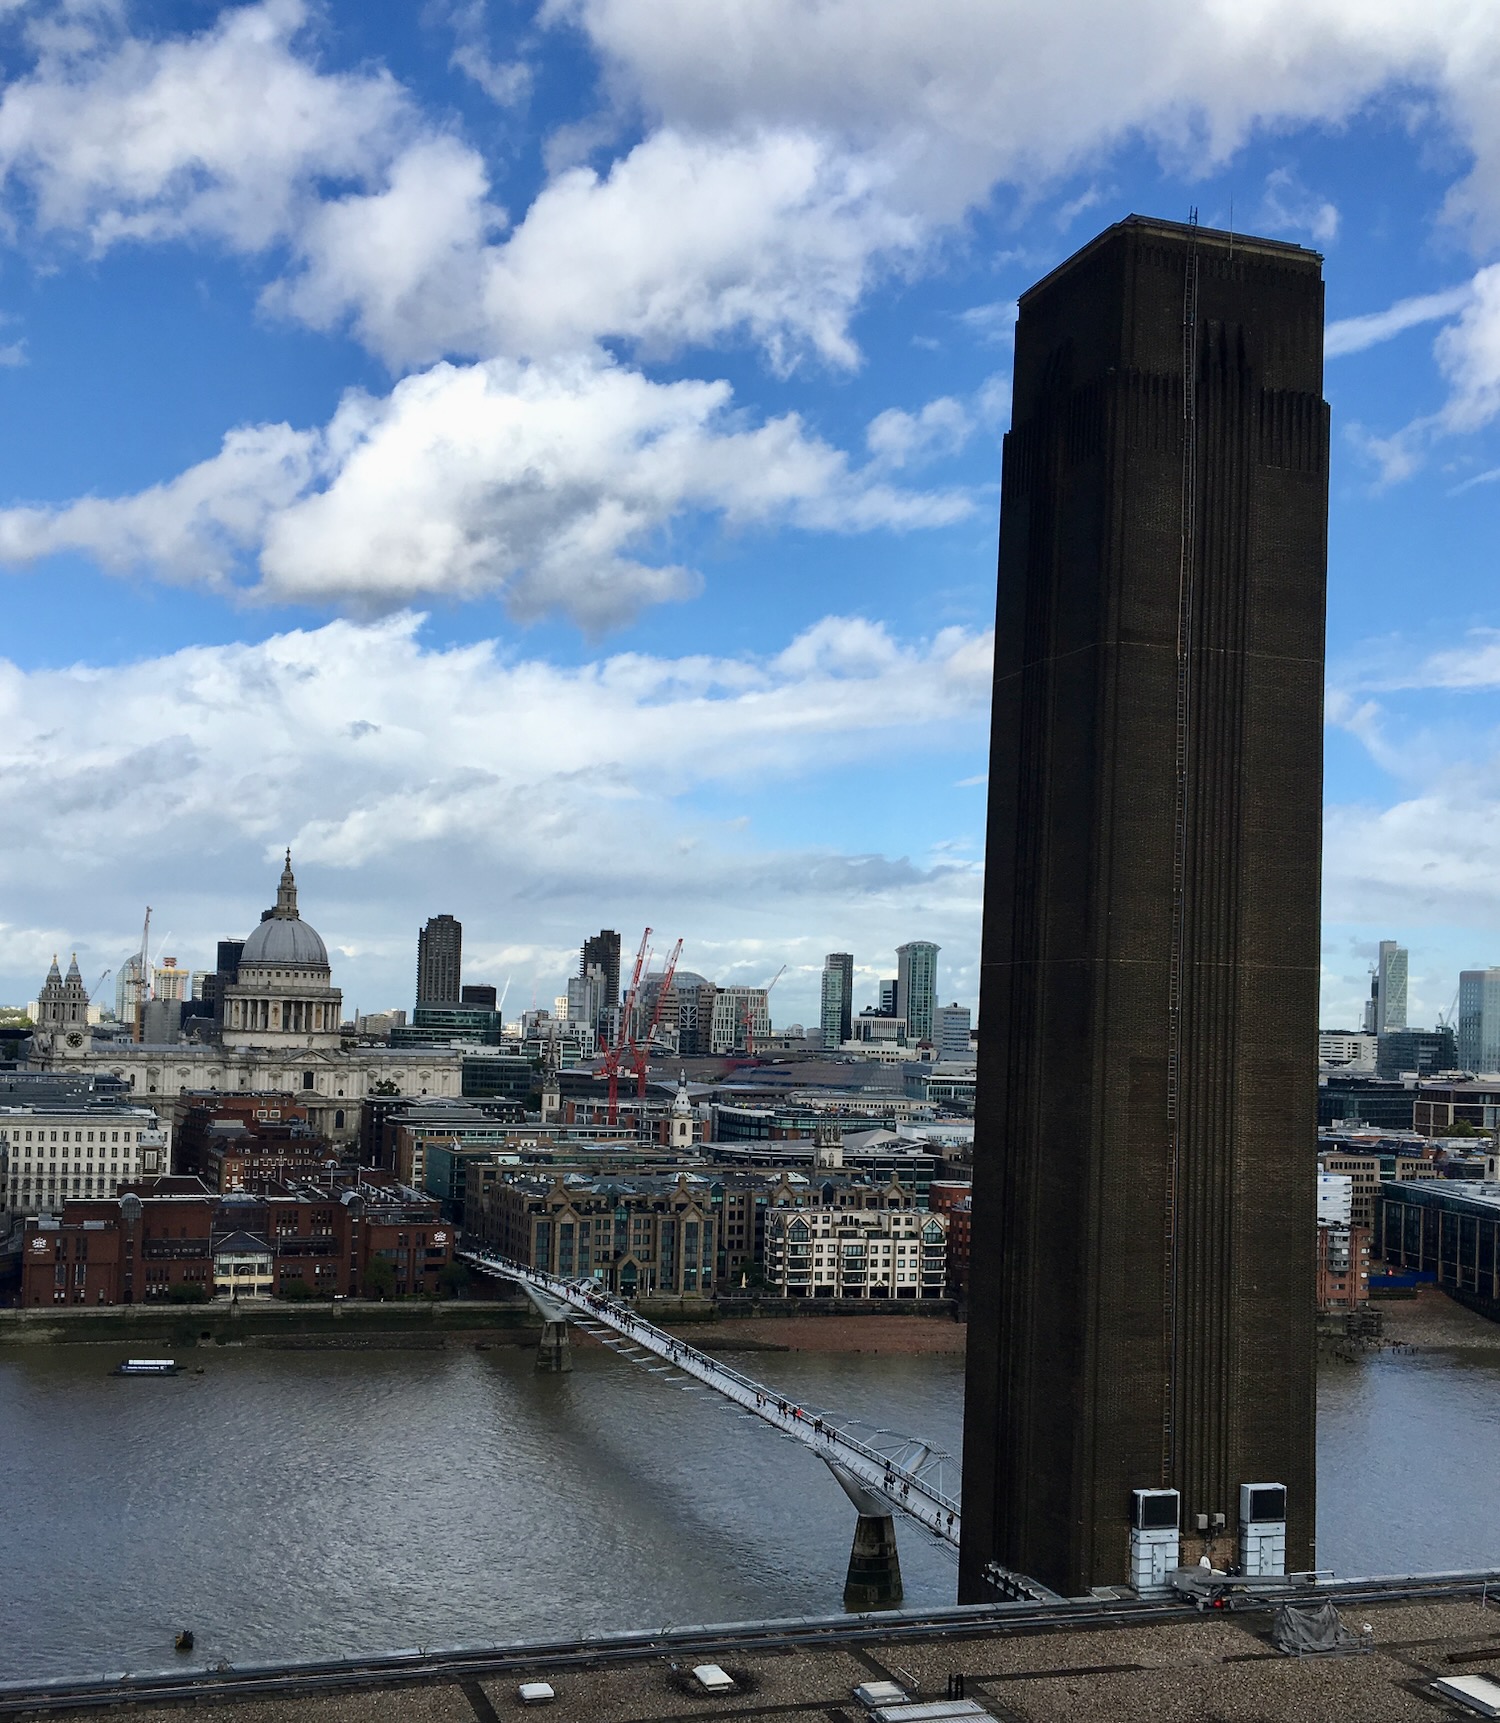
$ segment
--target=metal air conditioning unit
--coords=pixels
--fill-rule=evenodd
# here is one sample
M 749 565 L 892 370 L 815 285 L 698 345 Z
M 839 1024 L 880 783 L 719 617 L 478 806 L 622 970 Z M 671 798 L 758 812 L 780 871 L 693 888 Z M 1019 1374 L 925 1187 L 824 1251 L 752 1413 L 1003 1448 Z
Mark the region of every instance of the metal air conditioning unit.
M 1280 1576 L 1285 1574 L 1286 1550 L 1286 1487 L 1278 1484 L 1263 1483 L 1240 1485 L 1240 1557 L 1245 1576 Z
M 1130 1563 L 1130 1584 L 1139 1593 L 1167 1590 L 1171 1572 L 1180 1565 L 1180 1495 L 1178 1491 L 1165 1489 L 1137 1489 L 1132 1492 Z

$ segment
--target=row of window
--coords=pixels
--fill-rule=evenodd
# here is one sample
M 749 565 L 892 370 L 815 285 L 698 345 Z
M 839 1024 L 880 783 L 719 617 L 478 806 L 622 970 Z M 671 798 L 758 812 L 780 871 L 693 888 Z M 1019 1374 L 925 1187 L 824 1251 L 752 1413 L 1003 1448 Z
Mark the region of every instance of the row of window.
M 94 1143 L 96 1139 L 95 1131 L 91 1129 L 85 1134 L 81 1129 L 71 1134 L 65 1128 L 61 1133 L 61 1142 Z M 59 1142 L 59 1132 L 55 1128 L 48 1133 L 45 1129 L 35 1131 L 35 1139 L 39 1142 Z M 98 1142 L 121 1142 L 122 1133 L 117 1130 L 108 1134 L 102 1129 L 98 1133 Z M 124 1143 L 141 1142 L 144 1133 L 126 1130 L 123 1134 Z M 27 1129 L 24 1133 L 24 1139 L 18 1128 L 14 1136 L 14 1142 L 33 1142 L 33 1130 Z

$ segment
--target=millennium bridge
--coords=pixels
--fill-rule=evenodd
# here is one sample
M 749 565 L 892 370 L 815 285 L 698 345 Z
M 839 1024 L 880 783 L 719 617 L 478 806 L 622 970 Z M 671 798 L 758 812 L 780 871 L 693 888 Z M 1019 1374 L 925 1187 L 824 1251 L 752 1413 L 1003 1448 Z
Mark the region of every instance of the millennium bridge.
M 628 1360 L 686 1391 L 709 1390 L 818 1455 L 853 1503 L 858 1516 L 844 1594 L 845 1607 L 857 1611 L 899 1605 L 902 1589 L 894 1526 L 897 1515 L 914 1522 L 956 1557 L 961 1532 L 958 1465 L 952 1456 L 918 1439 L 883 1431 L 870 1432 L 803 1406 L 647 1321 L 624 1303 L 607 1295 L 592 1278 L 569 1280 L 546 1274 L 481 1248 L 456 1252 L 473 1270 L 519 1286 L 544 1320 L 538 1364 L 554 1369 L 568 1368 L 568 1324 L 572 1324 Z M 1011 1594 L 1041 1599 L 1052 1595 L 1015 1575 Z

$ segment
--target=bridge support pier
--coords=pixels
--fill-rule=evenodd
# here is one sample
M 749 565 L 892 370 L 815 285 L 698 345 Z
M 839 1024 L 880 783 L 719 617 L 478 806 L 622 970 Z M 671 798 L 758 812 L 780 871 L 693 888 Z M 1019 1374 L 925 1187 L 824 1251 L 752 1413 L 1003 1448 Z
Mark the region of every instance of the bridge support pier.
M 891 1504 L 825 1455 L 825 1462 L 859 1513 L 844 1588 L 844 1606 L 852 1612 L 899 1608 L 904 1596 Z
M 554 1372 L 566 1372 L 572 1369 L 571 1350 L 568 1331 L 569 1324 L 564 1320 L 546 1318 L 536 1357 L 536 1369 Z
M 903 1600 L 903 1589 L 893 1517 L 889 1514 L 871 1515 L 861 1513 L 858 1517 L 844 1590 L 844 1608 L 856 1612 L 898 1608 Z

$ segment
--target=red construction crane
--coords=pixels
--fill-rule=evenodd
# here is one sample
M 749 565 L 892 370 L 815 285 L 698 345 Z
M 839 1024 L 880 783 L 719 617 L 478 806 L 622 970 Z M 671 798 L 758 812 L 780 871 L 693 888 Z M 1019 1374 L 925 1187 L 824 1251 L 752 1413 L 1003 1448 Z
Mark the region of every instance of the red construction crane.
M 608 1079 L 608 1123 L 612 1127 L 618 1123 L 618 1095 L 619 1073 L 629 1045 L 629 1024 L 634 1011 L 642 973 L 647 957 L 652 929 L 646 927 L 635 960 L 629 988 L 619 1016 L 615 1041 L 605 1052 L 603 1069 Z
M 649 1024 L 639 1046 L 633 1040 L 630 1045 L 630 1060 L 636 1072 L 638 1100 L 644 1101 L 646 1094 L 649 1053 L 652 1040 L 660 1022 L 667 994 L 671 987 L 684 942 L 679 937 L 661 976 Z

